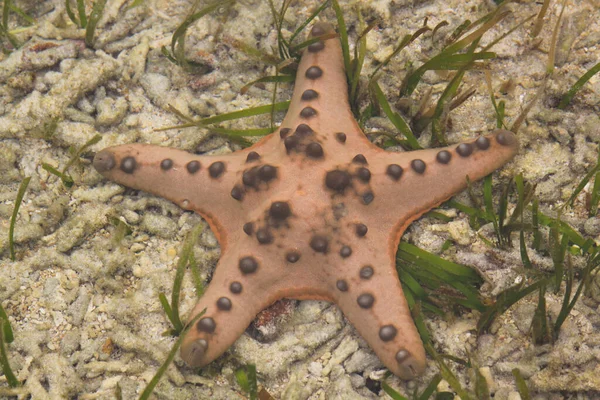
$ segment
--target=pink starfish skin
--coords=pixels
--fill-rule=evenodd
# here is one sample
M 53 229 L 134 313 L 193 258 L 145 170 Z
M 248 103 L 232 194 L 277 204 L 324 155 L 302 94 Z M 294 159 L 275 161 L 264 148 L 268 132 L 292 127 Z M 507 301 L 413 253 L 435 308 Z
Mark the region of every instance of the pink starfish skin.
M 281 298 L 328 300 L 337 304 L 387 368 L 400 378 L 409 379 L 423 372 L 426 364 L 424 349 L 403 294 L 396 270 L 395 256 L 401 235 L 410 223 L 466 187 L 466 176 L 472 181 L 482 178 L 510 160 L 517 153 L 518 143 L 512 132 L 498 131 L 472 141 L 444 148 L 397 153 L 384 151 L 369 142 L 355 121 L 348 105 L 347 86 L 339 39 L 333 38 L 312 44 L 306 49 L 299 66 L 292 102 L 280 129 L 249 148 L 228 155 L 201 156 L 170 148 L 140 144 L 121 145 L 102 150 L 94 159 L 94 167 L 108 179 L 167 198 L 185 209 L 197 212 L 207 220 L 221 245 L 222 255 L 209 286 L 191 314 L 190 319 L 206 308 L 206 313 L 188 333 L 182 344 L 181 355 L 192 367 L 204 366 L 222 354 L 244 331 L 259 311 Z M 318 23 L 312 29 L 311 36 L 319 36 L 334 31 L 330 24 Z

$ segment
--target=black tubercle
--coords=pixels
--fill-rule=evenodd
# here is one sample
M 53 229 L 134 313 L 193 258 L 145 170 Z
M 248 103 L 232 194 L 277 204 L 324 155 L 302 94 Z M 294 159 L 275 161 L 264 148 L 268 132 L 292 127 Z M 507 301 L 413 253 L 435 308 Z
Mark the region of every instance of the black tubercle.
M 362 237 L 366 235 L 368 231 L 368 229 L 366 225 L 362 223 L 357 223 L 355 227 L 355 231 L 357 236 L 360 237 Z
M 213 163 L 209 166 L 209 173 L 210 177 L 214 179 L 217 178 L 222 175 L 225 171 L 225 165 L 222 161 L 218 161 Z
M 443 151 L 438 152 L 436 158 L 437 161 L 443 164 L 448 164 L 450 161 L 452 156 L 450 152 L 446 150 L 441 150 Z
M 309 79 L 314 80 L 319 78 L 323 75 L 323 71 L 320 67 L 316 66 L 311 66 L 306 70 L 305 77 Z
M 360 295 L 359 295 L 357 299 L 357 302 L 360 307 L 365 309 L 369 308 L 373 305 L 375 300 L 373 296 L 374 295 L 372 295 L 368 293 L 364 293 Z
M 426 165 L 424 161 L 419 159 L 416 159 L 411 161 L 411 168 L 416 172 L 420 174 L 422 174 L 424 173 L 426 169 Z
M 287 137 L 291 131 L 291 128 L 281 128 L 280 131 L 280 138 L 283 139 Z
M 345 258 L 349 257 L 352 253 L 352 249 L 350 246 L 344 245 L 340 250 L 340 256 L 344 258 Z
M 366 157 L 362 154 L 357 154 L 352 160 L 353 163 L 362 164 L 366 165 L 367 163 Z
M 257 241 L 261 244 L 268 244 L 272 243 L 273 239 L 273 237 L 269 229 L 265 227 L 261 227 L 256 231 L 256 235 Z
M 327 253 L 329 243 L 327 238 L 323 236 L 318 235 L 314 235 L 316 236 L 313 236 L 310 242 L 310 247 L 315 251 L 321 253 Z
M 318 159 L 323 157 L 324 153 L 322 146 L 319 143 L 315 142 L 310 142 L 306 147 L 306 155 L 312 158 Z
M 160 168 L 163 170 L 168 170 L 172 168 L 173 166 L 173 160 L 167 158 L 167 159 L 162 160 L 160 164 Z
M 257 261 L 254 257 L 250 256 L 245 256 L 247 257 L 242 257 L 239 262 L 239 267 L 240 271 L 244 274 L 250 274 L 256 272 L 259 266 Z
M 251 236 L 254 232 L 254 223 L 252 222 L 248 222 L 243 225 L 243 231 L 249 236 Z
M 271 204 L 269 211 L 269 215 L 273 218 L 277 220 L 284 220 L 290 216 L 291 212 L 290 206 L 287 202 L 281 201 L 276 201 Z
M 301 110 L 300 115 L 303 118 L 307 118 L 305 119 L 311 118 L 317 115 L 317 111 L 314 108 L 310 107 L 306 107 Z
M 196 326 L 198 331 L 200 331 L 208 333 L 212 333 L 214 332 L 216 328 L 216 324 L 213 318 L 209 317 L 205 317 L 201 319 L 200 319 L 197 324 Z
M 194 174 L 200 170 L 201 166 L 200 162 L 196 160 L 194 160 L 187 163 L 186 166 L 187 171 L 191 174 Z
M 473 150 L 473 145 L 469 143 L 462 143 L 457 146 L 456 151 L 461 157 L 467 157 L 472 154 Z
M 361 181 L 365 182 L 369 182 L 371 178 L 371 174 L 369 169 L 365 167 L 361 167 L 356 170 L 356 175 Z
M 386 174 L 391 178 L 394 180 L 398 181 L 401 177 L 403 173 L 403 168 L 400 166 L 396 164 L 389 164 L 386 170 Z
M 120 169 L 125 173 L 129 174 L 133 173 L 136 168 L 137 164 L 136 160 L 133 156 L 129 156 L 122 159 L 120 165 Z
M 219 309 L 223 311 L 227 311 L 231 310 L 232 306 L 232 304 L 231 300 L 227 297 L 221 297 L 217 300 L 216 304 Z
M 247 163 L 260 159 L 260 155 L 255 151 L 252 151 L 248 153 L 246 161 Z
M 314 100 L 314 99 L 318 98 L 319 94 L 318 92 L 312 89 L 308 89 L 304 91 L 301 96 L 301 100 L 306 101 Z
M 326 175 L 325 182 L 327 188 L 340 192 L 342 192 L 349 186 L 351 182 L 351 178 L 350 174 L 346 171 L 335 169 L 337 170 L 328 171 Z
M 325 48 L 325 44 L 323 41 L 319 41 L 309 45 L 307 48 L 309 52 L 314 53 L 318 52 L 324 49 Z
M 481 136 L 475 142 L 476 146 L 481 150 L 487 150 L 490 146 L 490 141 L 487 137 Z
M 236 184 L 232 189 L 230 195 L 236 200 L 241 201 L 243 198 L 244 194 L 244 190 L 242 186 L 238 184 Z
M 239 294 L 241 293 L 243 289 L 243 285 L 239 282 L 235 281 L 230 284 L 230 291 L 235 294 Z
M 300 253 L 296 251 L 290 251 L 286 254 L 286 258 L 287 262 L 292 263 L 296 263 L 300 258 Z
M 338 280 L 336 283 L 336 288 L 342 292 L 344 292 L 348 291 L 348 284 L 346 280 Z

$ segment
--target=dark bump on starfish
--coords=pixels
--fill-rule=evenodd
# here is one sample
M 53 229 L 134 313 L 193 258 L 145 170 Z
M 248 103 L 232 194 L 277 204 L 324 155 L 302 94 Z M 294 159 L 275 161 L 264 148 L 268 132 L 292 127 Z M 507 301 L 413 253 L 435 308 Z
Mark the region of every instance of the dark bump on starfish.
M 268 229 L 263 227 L 264 228 L 259 228 L 256 233 L 256 237 L 259 243 L 262 244 L 269 244 L 273 241 L 273 237 L 269 230 Z
M 258 176 L 260 180 L 264 182 L 268 182 L 277 177 L 277 167 L 267 164 L 265 164 L 258 169 Z
M 282 139 L 286 138 L 291 131 L 291 128 L 281 128 L 280 131 L 280 138 Z
M 247 186 L 254 187 L 256 186 L 257 174 L 257 168 L 252 168 L 244 171 L 242 175 L 242 183 Z
M 307 146 L 305 150 L 307 156 L 311 157 L 312 158 L 322 158 L 324 154 L 323 148 L 322 147 L 319 143 L 315 142 L 310 142 Z
M 367 192 L 362 195 L 362 200 L 363 204 L 367 205 L 371 203 L 374 199 L 374 195 L 371 191 Z
M 296 251 L 290 251 L 286 254 L 286 258 L 287 262 L 292 263 L 296 263 L 300 258 L 300 253 Z
M 286 152 L 288 153 L 296 147 L 299 143 L 299 141 L 297 137 L 293 136 L 289 136 L 284 139 L 284 144 L 286 148 Z
M 348 289 L 348 283 L 344 280 L 338 280 L 336 283 L 336 285 L 337 289 L 343 292 L 346 292 Z
M 200 170 L 201 166 L 200 162 L 196 160 L 194 160 L 187 163 L 186 166 L 187 171 L 191 174 L 193 174 Z
M 167 158 L 167 159 L 162 160 L 160 164 L 160 168 L 163 170 L 168 170 L 172 168 L 173 166 L 173 160 Z
M 301 100 L 306 101 L 314 100 L 315 99 L 319 96 L 318 92 L 312 89 L 308 89 L 304 91 L 301 96 Z
M 211 178 L 218 178 L 225 170 L 225 165 L 222 161 L 218 161 L 213 163 L 209 166 L 209 174 Z
M 456 151 L 461 157 L 467 157 L 472 154 L 473 150 L 473 146 L 471 144 L 467 143 L 462 143 L 457 146 Z
M 397 181 L 400 179 L 403 173 L 403 168 L 400 166 L 396 164 L 389 164 L 386 170 L 386 174 L 393 179 Z
M 406 350 L 401 350 L 397 352 L 395 357 L 397 362 L 401 364 L 402 364 L 407 360 L 410 358 L 410 353 Z
M 420 174 L 422 174 L 424 173 L 426 169 L 426 165 L 424 161 L 419 159 L 416 159 L 411 161 L 411 168 L 416 172 Z
M 209 333 L 213 333 L 214 332 L 216 328 L 216 324 L 213 318 L 209 317 L 205 317 L 201 319 L 200 319 L 197 324 L 196 326 L 198 331 Z
M 301 110 L 300 115 L 303 118 L 308 118 L 306 119 L 313 117 L 317 115 L 317 111 L 314 108 L 310 107 L 306 107 Z
M 437 161 L 443 164 L 447 164 L 450 162 L 451 158 L 451 154 L 450 152 L 446 150 L 441 150 L 443 151 L 438 152 L 436 158 Z
M 324 237 L 319 235 L 314 235 L 316 236 L 313 236 L 310 242 L 310 247 L 315 251 L 321 253 L 325 253 L 327 252 L 329 243 L 328 244 L 328 239 Z
M 244 191 L 242 187 L 238 184 L 236 184 L 232 189 L 230 193 L 233 199 L 240 201 L 242 200 L 244 195 Z
M 379 336 L 381 340 L 385 342 L 390 341 L 394 339 L 397 333 L 397 329 L 392 325 L 385 325 L 380 328 L 379 332 Z
M 197 360 L 202 358 L 208 348 L 208 342 L 204 339 L 199 339 L 194 341 L 190 347 L 189 351 L 190 359 Z
M 300 135 L 301 136 L 307 136 L 312 134 L 313 132 L 312 128 L 308 125 L 303 123 L 301 124 L 299 124 L 296 129 L 296 134 Z
M 329 24 L 324 22 L 316 22 L 313 26 L 310 33 L 313 37 L 321 36 L 327 33 L 330 29 Z
M 333 170 L 327 172 L 326 176 L 325 183 L 328 188 L 336 191 L 341 192 L 350 184 L 351 180 L 350 174 L 348 172 L 340 170 Z
M 270 205 L 269 215 L 273 218 L 277 220 L 284 220 L 290 216 L 291 212 L 290 207 L 288 203 L 283 201 L 275 201 Z
M 357 223 L 359 224 L 356 224 L 355 229 L 356 235 L 360 237 L 364 237 L 368 231 L 368 229 L 366 225 L 361 223 Z
M 487 150 L 490 146 L 490 141 L 487 137 L 481 136 L 475 141 L 475 143 L 478 149 L 483 150 Z
M 335 135 L 337 141 L 342 144 L 346 142 L 347 137 L 345 133 L 341 132 L 337 132 Z
M 134 157 L 130 156 L 129 156 L 122 159 L 120 165 L 120 169 L 124 172 L 129 174 L 133 173 L 136 167 L 136 161 Z
M 219 309 L 223 311 L 227 311 L 231 310 L 232 306 L 232 303 L 230 299 L 226 297 L 221 297 L 217 300 L 216 304 Z
M 324 49 L 325 45 L 326 44 L 322 41 L 318 41 L 309 45 L 307 48 L 309 52 L 314 53 L 318 52 Z
M 247 163 L 260 159 L 260 155 L 255 151 L 250 151 L 247 156 L 246 163 Z
M 103 150 L 96 154 L 93 161 L 93 164 L 97 171 L 102 172 L 106 172 L 111 170 L 115 167 L 116 163 L 115 158 L 113 153 L 109 151 Z
M 321 68 L 317 66 L 311 66 L 306 70 L 305 75 L 306 78 L 313 80 L 320 78 L 322 76 L 323 72 Z
M 254 232 L 254 223 L 252 222 L 248 222 L 243 225 L 243 231 L 249 236 L 251 236 Z
M 359 274 L 360 278 L 366 280 L 370 279 L 373 275 L 374 273 L 374 269 L 370 266 L 365 266 L 361 268 Z
M 240 270 L 243 274 L 250 274 L 255 272 L 258 268 L 258 263 L 254 257 L 250 256 L 246 256 L 241 258 L 238 265 Z
M 496 136 L 496 140 L 500 145 L 507 146 L 511 144 L 515 141 L 514 135 L 512 132 L 504 131 L 500 131 Z
M 371 308 L 374 303 L 375 299 L 374 298 L 371 294 L 367 293 L 362 293 L 364 294 L 359 295 L 357 299 L 357 303 L 361 308 L 366 309 Z
M 230 291 L 235 294 L 239 294 L 242 292 L 243 288 L 242 284 L 239 282 L 235 281 L 230 284 Z
M 363 154 L 356 154 L 352 160 L 353 163 L 362 164 L 368 164 L 366 158 Z
M 357 177 L 364 182 L 369 182 L 371 177 L 371 174 L 369 169 L 364 167 L 361 167 L 357 170 L 356 175 Z
M 345 245 L 340 249 L 340 253 L 339 253 L 341 257 L 345 258 L 349 257 L 352 253 L 352 248 L 349 246 Z

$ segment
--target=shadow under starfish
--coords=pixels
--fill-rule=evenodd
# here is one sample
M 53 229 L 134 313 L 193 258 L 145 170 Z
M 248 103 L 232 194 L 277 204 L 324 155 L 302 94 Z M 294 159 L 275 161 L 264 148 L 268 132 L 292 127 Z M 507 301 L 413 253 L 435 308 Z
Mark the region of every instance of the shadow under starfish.
M 410 223 L 466 187 L 466 176 L 472 181 L 482 178 L 509 161 L 518 151 L 518 143 L 513 133 L 503 130 L 451 147 L 399 153 L 387 152 L 370 143 L 354 119 L 350 110 L 340 42 L 334 38 L 313 43 L 306 49 L 299 66 L 294 93 L 288 112 L 279 129 L 251 147 L 228 155 L 200 156 L 175 149 L 141 144 L 121 145 L 102 150 L 94 158 L 94 167 L 108 179 L 167 198 L 185 209 L 197 212 L 207 220 L 221 245 L 222 255 L 209 286 L 190 315 L 190 319 L 206 308 L 206 313 L 184 339 L 180 355 L 192 366 L 204 366 L 219 356 L 241 335 L 257 313 L 280 298 L 328 300 L 337 304 L 385 365 L 397 376 L 409 379 L 423 372 L 426 364 L 424 349 L 408 308 L 396 270 L 395 257 L 401 235 Z M 316 23 L 310 34 L 315 37 L 334 31 L 328 23 Z

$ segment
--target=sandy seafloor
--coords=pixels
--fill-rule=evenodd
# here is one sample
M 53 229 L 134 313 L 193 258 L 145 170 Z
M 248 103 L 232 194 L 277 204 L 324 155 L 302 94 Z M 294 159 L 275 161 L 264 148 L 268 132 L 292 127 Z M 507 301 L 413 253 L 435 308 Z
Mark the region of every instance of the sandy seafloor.
M 128 11 L 126 1 L 109 1 L 98 28 L 95 49 L 85 48 L 84 33 L 69 23 L 62 0 L 16 3 L 36 20 L 36 25 L 17 32 L 24 47 L 0 58 L 0 300 L 9 315 L 16 339 L 8 348 L 11 365 L 25 386 L 12 390 L 0 375 L 0 398 L 63 399 L 112 399 L 119 385 L 124 399 L 136 398 L 166 356 L 175 339 L 161 335 L 170 327 L 158 301 L 158 292 L 170 293 L 179 251 L 186 233 L 202 219 L 164 200 L 105 181 L 90 165 L 94 153 L 109 145 L 134 142 L 159 144 L 204 153 L 226 154 L 239 147 L 198 128 L 154 130 L 180 123 L 169 107 L 196 118 L 270 103 L 272 86 L 254 87 L 246 95 L 239 92 L 246 83 L 275 71 L 231 45 L 237 41 L 268 54 L 276 48 L 276 35 L 267 1 L 247 0 L 233 7 L 224 25 L 221 16 L 208 16 L 190 27 L 187 42 L 189 57 L 211 66 L 209 73 L 187 73 L 167 60 L 160 52 L 192 7 L 189 1 L 150 0 Z M 260 384 L 277 399 L 370 399 L 387 397 L 379 387 L 386 370 L 335 306 L 317 300 L 286 304 L 288 310 L 257 334 L 245 334 L 223 356 L 199 372 L 186 366 L 178 356 L 154 394 L 161 399 L 243 399 L 233 373 L 242 364 L 256 363 Z M 584 298 L 577 304 L 554 345 L 533 346 L 529 334 L 536 295 L 519 302 L 493 324 L 489 333 L 476 336 L 477 313 L 448 314 L 447 318 L 425 316 L 438 352 L 471 359 L 487 380 L 495 399 L 520 399 L 510 370 L 519 367 L 535 399 L 600 399 L 600 325 L 598 280 L 594 280 Z M 556 69 L 518 133 L 522 147 L 516 159 L 494 174 L 494 183 L 504 183 L 521 171 L 528 182 L 536 183 L 541 211 L 551 215 L 570 195 L 582 177 L 595 164 L 600 136 L 600 76 L 593 77 L 564 112 L 555 107 L 561 94 L 600 59 L 600 0 L 569 0 L 560 29 Z M 340 1 L 353 39 L 359 26 L 354 7 L 359 7 L 366 21 L 380 21 L 368 36 L 366 72 L 384 59 L 403 35 L 416 31 L 427 17 L 431 28 L 445 19 L 450 24 L 438 31 L 433 42 L 429 33 L 398 55 L 379 81 L 391 104 L 396 104 L 406 63 L 418 65 L 439 51 L 440 40 L 466 19 L 475 20 L 494 9 L 492 0 L 378 1 Z M 493 238 L 491 226 L 472 231 L 465 215 L 448 208 L 450 224 L 426 217 L 412 224 L 403 239 L 444 257 L 478 269 L 486 279 L 482 294 L 498 293 L 523 278 L 517 238 L 513 250 L 490 248 L 478 236 Z M 560 9 L 553 0 L 539 38 L 530 37 L 531 22 L 492 48 L 499 56 L 488 64 L 498 101 L 504 99 L 509 126 L 538 92 L 545 73 L 551 34 Z M 494 129 L 495 119 L 482 71 L 470 71 L 464 81 L 477 91 L 466 103 L 452 111 L 448 135 L 451 144 Z M 599 239 L 600 223 L 587 217 L 588 186 L 563 218 L 587 238 Z M 68 170 L 76 183 L 70 190 L 40 167 L 43 162 L 61 168 L 70 160 L 69 147 L 79 148 L 97 133 L 103 137 Z M 219 256 L 219 246 L 208 228 L 194 250 L 204 278 L 209 278 Z M 17 262 L 9 261 L 7 232 L 20 180 L 32 176 L 16 225 Z M 483 44 L 539 9 L 541 4 L 524 0 L 510 6 L 515 12 L 484 37 Z M 288 35 L 316 8 L 317 1 L 296 2 L 290 7 L 283 27 Z M 412 97 L 415 103 L 430 89 L 436 99 L 448 83 L 449 74 L 429 72 Z M 425 375 L 407 383 L 390 376 L 388 383 L 406 395 L 423 389 L 438 369 L 432 361 Z M 118 244 L 109 217 L 122 218 L 134 231 Z M 474 370 L 450 363 L 464 388 L 474 388 Z M 193 307 L 195 295 L 188 275 L 182 295 L 182 313 Z M 268 116 L 235 121 L 236 128 L 268 127 Z M 380 117 L 367 121 L 366 131 L 394 131 L 389 121 Z M 539 269 L 551 270 L 551 259 L 530 249 L 530 256 Z M 548 312 L 555 319 L 563 297 L 547 294 Z M 279 88 L 280 101 L 291 96 L 291 85 Z M 441 254 L 441 245 L 449 238 L 455 245 Z M 11 16 L 11 29 L 25 24 Z M 420 141 L 427 146 L 429 130 L 424 131 Z M 334 21 L 332 9 L 323 16 Z M 458 199 L 469 202 L 464 192 Z

